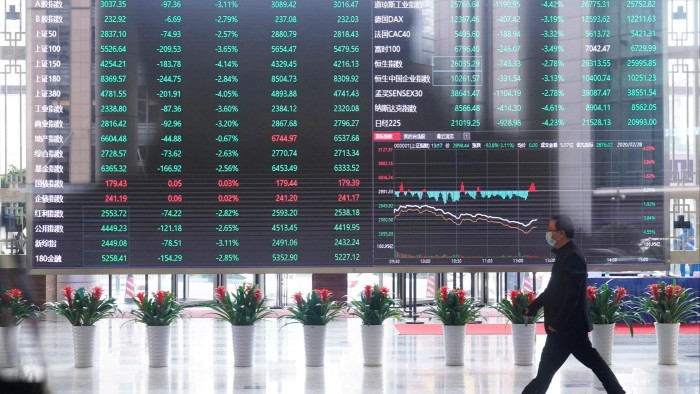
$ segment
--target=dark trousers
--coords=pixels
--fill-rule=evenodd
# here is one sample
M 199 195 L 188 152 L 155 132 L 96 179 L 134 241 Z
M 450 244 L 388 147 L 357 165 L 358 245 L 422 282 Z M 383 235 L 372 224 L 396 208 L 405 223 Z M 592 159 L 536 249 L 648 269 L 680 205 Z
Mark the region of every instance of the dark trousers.
M 553 377 L 571 354 L 594 373 L 602 383 L 607 393 L 620 394 L 625 393 L 611 369 L 591 344 L 586 332 L 567 332 L 563 333 L 552 333 L 548 334 L 542 353 L 536 377 L 524 388 L 522 394 L 545 394 Z

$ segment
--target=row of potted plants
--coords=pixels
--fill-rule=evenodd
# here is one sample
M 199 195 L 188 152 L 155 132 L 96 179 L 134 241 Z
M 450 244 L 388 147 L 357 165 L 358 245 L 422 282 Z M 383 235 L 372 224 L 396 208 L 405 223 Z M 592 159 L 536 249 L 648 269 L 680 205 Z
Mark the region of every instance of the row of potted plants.
M 642 323 L 644 313 L 654 320 L 657 338 L 658 363 L 672 365 L 677 364 L 679 325 L 692 319 L 700 317 L 700 303 L 693 290 L 661 281 L 661 282 L 649 285 L 645 296 L 631 297 L 624 287 L 610 288 L 607 282 L 598 287 L 587 286 L 587 299 L 594 328 L 591 334 L 591 342 L 608 364 L 612 363 L 612 346 L 614 329 L 617 323 L 625 323 L 630 331 L 630 336 L 634 335 L 634 323 Z M 495 307 L 509 322 L 513 323 L 513 343 L 515 363 L 519 365 L 532 365 L 532 350 L 523 349 L 530 348 L 534 342 L 534 323 L 542 317 L 542 309 L 534 317 L 523 316 L 524 309 L 536 298 L 535 292 L 522 292 L 513 289 Z
M 656 331 L 658 359 L 659 364 L 676 365 L 678 358 L 678 337 L 680 324 L 699 317 L 698 309 L 700 305 L 699 299 L 693 290 L 677 285 L 674 281 L 671 285 L 662 281 L 658 283 L 649 284 L 646 296 L 623 299 L 629 295 L 626 289 L 622 287 L 611 289 L 606 282 L 599 287 L 588 286 L 587 295 L 594 327 L 591 337 L 593 345 L 609 365 L 612 363 L 611 355 L 612 351 L 613 333 L 615 324 L 624 322 L 629 328 L 630 335 L 634 336 L 633 323 L 643 322 L 642 314 L 646 314 L 653 319 Z
M 388 318 L 400 319 L 400 314 L 386 287 L 367 285 L 359 299 L 350 300 L 348 304 L 332 300 L 332 294 L 327 290 L 315 290 L 305 295 L 296 292 L 293 297 L 294 303 L 280 319 L 304 325 L 306 366 L 322 366 L 325 344 L 325 326 L 346 308 L 351 315 L 362 319 L 362 329 L 364 364 L 368 366 L 382 365 L 383 322 Z M 607 362 L 611 362 L 609 352 L 601 351 L 602 345 L 595 342 L 599 325 L 613 326 L 619 322 L 626 322 L 633 336 L 633 323 L 642 321 L 641 313 L 646 313 L 658 323 L 671 323 L 676 326 L 698 316 L 698 299 L 691 290 L 661 282 L 650 286 L 646 297 L 623 299 L 629 296 L 624 288 L 611 289 L 606 283 L 598 287 L 589 286 L 588 293 L 592 319 L 596 325 L 592 340 Z M 217 318 L 230 323 L 233 331 L 235 366 L 251 366 L 255 322 L 272 314 L 262 291 L 255 286 L 242 285 L 228 293 L 223 286 L 216 288 L 213 301 L 206 304 Z M 94 323 L 118 312 L 115 298 L 103 297 L 103 290 L 98 286 L 89 291 L 83 288 L 75 290 L 68 286 L 63 289 L 64 300 L 45 304 L 45 309 L 65 317 L 72 324 L 76 367 L 91 366 L 95 337 Z M 143 291 L 132 298 L 136 307 L 129 312 L 132 321 L 146 324 L 149 349 L 149 365 L 155 367 L 168 365 L 169 325 L 180 316 L 184 308 L 170 292 L 159 290 L 150 296 Z M 424 311 L 436 317 L 443 325 L 446 359 L 446 365 L 463 365 L 465 326 L 480 317 L 480 309 L 464 290 L 441 287 L 435 304 Z M 542 311 L 533 317 L 523 316 L 524 310 L 535 297 L 535 293 L 512 290 L 494 306 L 512 325 L 515 365 L 532 365 L 535 323 L 541 318 Z M 42 316 L 40 308 L 28 302 L 17 288 L 2 292 L 0 308 L 0 327 L 14 328 L 13 333 L 0 335 L 0 366 L 16 366 L 16 329 L 23 320 Z M 660 355 L 659 363 L 676 363 L 671 360 L 663 360 Z M 612 345 L 612 330 L 609 330 L 609 341 Z M 673 342 L 662 346 L 673 348 Z M 677 333 L 675 349 L 677 354 Z

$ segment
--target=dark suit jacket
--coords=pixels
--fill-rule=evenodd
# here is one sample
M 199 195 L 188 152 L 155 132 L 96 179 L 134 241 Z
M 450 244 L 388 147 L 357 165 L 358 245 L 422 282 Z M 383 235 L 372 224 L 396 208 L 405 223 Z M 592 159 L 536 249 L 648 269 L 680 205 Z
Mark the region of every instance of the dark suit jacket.
M 559 249 L 554 250 L 556 256 L 551 273 L 551 278 L 547 287 L 528 307 L 530 313 L 534 314 L 540 307 L 544 307 L 545 328 L 549 333 L 549 327 L 553 328 L 558 332 L 590 332 L 593 328 L 590 311 L 586 296 L 587 280 L 587 266 L 584 255 L 574 242 L 570 241 Z

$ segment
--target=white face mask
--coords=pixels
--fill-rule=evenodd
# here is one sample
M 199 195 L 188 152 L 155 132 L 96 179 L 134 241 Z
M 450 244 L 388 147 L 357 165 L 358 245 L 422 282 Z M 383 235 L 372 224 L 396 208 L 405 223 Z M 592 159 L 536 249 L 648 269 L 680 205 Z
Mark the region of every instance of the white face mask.
M 550 231 L 547 231 L 545 235 L 546 241 L 549 245 L 553 247 L 556 244 L 557 240 L 553 239 L 552 235 Z

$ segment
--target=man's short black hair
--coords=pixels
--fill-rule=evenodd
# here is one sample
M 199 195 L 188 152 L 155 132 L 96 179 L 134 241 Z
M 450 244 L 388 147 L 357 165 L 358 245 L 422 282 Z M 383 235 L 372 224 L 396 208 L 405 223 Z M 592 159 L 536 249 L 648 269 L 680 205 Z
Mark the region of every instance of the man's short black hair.
M 573 222 L 571 218 L 566 215 L 561 214 L 559 215 L 553 215 L 550 220 L 554 220 L 556 224 L 556 229 L 564 232 L 567 238 L 573 239 L 575 235 L 575 231 Z

